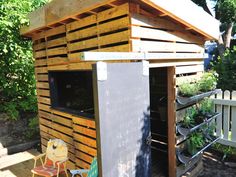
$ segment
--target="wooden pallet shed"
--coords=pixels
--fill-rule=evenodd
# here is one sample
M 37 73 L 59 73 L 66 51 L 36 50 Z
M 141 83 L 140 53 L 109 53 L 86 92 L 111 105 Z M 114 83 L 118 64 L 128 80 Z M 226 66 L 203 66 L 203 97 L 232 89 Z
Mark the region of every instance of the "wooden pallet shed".
M 30 24 L 28 27 L 23 27 L 21 32 L 24 36 L 32 38 L 35 63 L 35 69 L 39 114 L 40 130 L 42 147 L 45 151 L 47 141 L 51 138 L 60 138 L 67 142 L 69 148 L 70 168 L 88 168 L 94 156 L 99 155 L 103 152 L 98 152 L 101 147 L 100 134 L 97 127 L 99 123 L 98 118 L 90 118 L 69 112 L 56 109 L 52 106 L 52 101 L 53 93 L 50 84 L 50 76 L 54 72 L 77 71 L 92 71 L 92 65 L 99 61 L 105 61 L 108 63 L 120 62 L 125 63 L 133 63 L 144 59 L 149 61 L 149 68 L 165 68 L 163 72 L 166 78 L 166 90 L 168 97 L 168 126 L 173 128 L 168 128 L 168 140 L 169 176 L 176 176 L 175 135 L 175 126 L 176 120 L 175 103 L 176 83 L 187 78 L 198 76 L 203 70 L 204 44 L 206 40 L 217 40 L 219 36 L 219 22 L 190 1 L 186 0 L 177 1 L 173 0 L 63 0 L 53 0 L 52 2 L 37 10 L 29 14 Z M 123 52 L 123 57 L 120 56 L 118 52 Z M 110 54 L 105 52 L 115 52 Z

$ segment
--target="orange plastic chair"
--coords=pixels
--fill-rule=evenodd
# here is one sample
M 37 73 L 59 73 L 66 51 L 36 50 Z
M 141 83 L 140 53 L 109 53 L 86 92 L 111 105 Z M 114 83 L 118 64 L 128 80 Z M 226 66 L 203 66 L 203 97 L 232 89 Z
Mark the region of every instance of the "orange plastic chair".
M 49 140 L 46 151 L 46 153 L 42 154 L 41 154 L 33 159 L 35 159 L 34 168 L 30 171 L 33 173 L 32 177 L 34 177 L 36 173 L 36 175 L 38 175 L 48 177 L 55 176 L 60 177 L 58 176 L 62 173 L 65 173 L 67 177 L 68 177 L 67 169 L 66 167 L 66 163 L 68 159 L 68 150 L 67 146 L 65 142 L 59 139 L 52 139 L 54 140 Z M 41 166 L 37 166 L 36 168 L 37 162 L 39 159 L 41 162 Z M 42 159 L 45 158 L 44 160 Z

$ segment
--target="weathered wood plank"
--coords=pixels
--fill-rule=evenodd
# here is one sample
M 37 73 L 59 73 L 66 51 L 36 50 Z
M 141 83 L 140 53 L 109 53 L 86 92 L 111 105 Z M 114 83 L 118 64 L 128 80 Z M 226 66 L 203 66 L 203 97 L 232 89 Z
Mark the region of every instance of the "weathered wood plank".
M 47 41 L 47 45 L 46 43 L 47 48 L 49 48 L 57 46 L 65 45 L 67 43 L 66 38 L 67 37 L 63 37 L 56 39 Z
M 44 96 L 45 96 L 49 97 L 50 95 L 50 91 L 49 90 L 37 89 L 37 95 Z
M 97 34 L 97 26 L 94 26 L 80 30 L 70 33 L 67 34 L 67 41 L 72 41 L 81 39 L 90 37 L 95 36 L 96 38 Z
M 76 165 L 80 168 L 85 169 L 89 169 L 90 168 L 90 164 L 86 163 L 80 159 L 77 158 L 76 161 Z
M 68 58 L 66 57 L 54 57 L 52 58 L 48 58 L 47 61 L 47 65 L 50 65 L 48 66 L 53 65 L 67 64 L 68 62 Z
M 135 52 L 143 51 L 156 52 L 186 52 L 203 53 L 204 51 L 204 50 L 203 46 L 201 46 L 194 44 L 177 43 L 173 42 L 166 42 L 152 41 L 136 40 L 132 39 L 134 40 L 131 40 L 132 46 L 132 51 Z
M 86 137 L 76 133 L 73 134 L 74 139 L 86 145 L 91 147 L 96 148 L 96 140 L 95 140 L 91 138 Z
M 48 74 L 37 74 L 36 76 L 36 80 L 40 82 L 41 81 L 46 82 L 44 81 L 48 81 Z
M 35 70 L 36 74 L 41 73 L 47 73 L 48 71 L 47 67 L 36 67 Z
M 51 101 L 50 98 L 38 96 L 37 99 L 39 103 L 48 104 L 46 105 L 51 105 Z
M 65 47 L 57 47 L 59 48 L 55 48 L 49 49 L 47 51 L 47 56 L 60 55 L 67 54 L 67 48 Z
M 98 34 L 101 34 L 109 32 L 118 30 L 126 28 L 128 28 L 130 24 L 130 21 L 128 16 L 121 18 L 116 20 L 110 21 L 106 23 L 99 24 L 97 28 L 98 32 Z
M 66 25 L 66 28 L 68 32 L 74 30 L 84 27 L 94 24 L 96 24 L 96 15 L 93 15 L 86 17 L 82 19 L 80 19 L 77 21 L 69 23 Z
M 97 150 L 88 146 L 85 145 L 81 143 L 75 141 L 74 144 L 75 144 L 75 148 L 81 151 L 91 155 L 92 156 L 96 156 L 97 154 Z
M 88 119 L 75 116 L 73 116 L 72 119 L 74 124 L 76 124 L 84 126 L 90 128 L 94 128 L 95 130 L 95 120 L 92 120 Z
M 68 46 L 68 50 L 71 52 L 72 51 L 86 49 L 96 47 L 98 47 L 98 39 L 97 37 L 95 38 L 89 39 L 73 43 L 69 43 Z
M 129 41 L 130 37 L 130 30 L 125 30 L 127 31 L 123 31 L 121 32 L 115 33 L 108 35 L 99 37 L 98 40 L 99 46 L 101 46 L 111 44 L 123 42 Z
M 38 109 L 41 110 L 47 111 L 50 112 L 50 106 L 48 105 L 43 104 L 39 103 L 38 104 Z
M 52 121 L 66 126 L 69 127 L 71 127 L 72 130 L 72 123 L 71 119 L 68 119 L 54 114 L 50 114 L 50 117 Z
M 49 89 L 49 83 L 47 82 L 37 82 L 36 85 L 37 88 Z
M 42 51 L 38 51 L 34 52 L 34 58 L 42 58 L 46 57 L 46 50 L 40 50 Z
M 76 132 L 84 135 L 89 136 L 93 138 L 96 138 L 96 130 L 87 128 L 74 124 L 73 127 L 74 132 Z
M 84 161 L 85 161 L 90 164 L 91 164 L 91 163 L 93 159 L 93 157 L 84 153 L 80 151 L 76 150 L 75 153 L 75 157 L 83 160 Z
M 45 42 L 41 42 L 43 43 L 35 44 L 34 43 L 33 48 L 35 51 L 45 49 L 46 47 L 46 43 Z
M 57 131 L 67 135 L 72 136 L 73 131 L 71 126 L 70 128 L 69 128 L 65 126 L 58 124 L 54 122 L 53 121 L 52 125 L 51 125 L 54 130 L 58 130 Z
M 99 22 L 104 21 L 108 19 L 110 19 L 121 16 L 127 14 L 129 14 L 129 4 L 127 3 L 125 4 L 124 4 L 120 6 L 115 7 L 101 12 L 97 14 L 97 21 Z
M 182 74 L 193 73 L 200 72 L 204 71 L 204 66 L 202 65 L 194 65 L 190 66 L 180 66 L 176 67 L 176 74 Z
M 34 61 L 36 62 L 34 63 L 35 67 L 40 66 L 46 66 L 47 64 L 47 60 L 45 59 L 39 59 Z

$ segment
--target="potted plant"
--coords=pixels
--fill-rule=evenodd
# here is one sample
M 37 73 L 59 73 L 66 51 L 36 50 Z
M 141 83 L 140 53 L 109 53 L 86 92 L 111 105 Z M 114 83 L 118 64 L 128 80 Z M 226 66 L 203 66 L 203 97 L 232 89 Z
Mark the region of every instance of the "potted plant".
M 186 142 L 187 146 L 187 152 L 191 155 L 192 155 L 196 154 L 199 150 L 200 149 L 204 146 L 205 143 L 203 134 L 201 133 L 203 132 L 195 132 L 191 134 L 189 138 L 189 140 L 188 138 Z

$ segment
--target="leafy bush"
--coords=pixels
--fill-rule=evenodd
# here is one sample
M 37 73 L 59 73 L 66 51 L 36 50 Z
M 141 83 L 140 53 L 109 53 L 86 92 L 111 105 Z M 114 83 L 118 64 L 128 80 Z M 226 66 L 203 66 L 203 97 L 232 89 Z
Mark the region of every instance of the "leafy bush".
M 42 5 L 47 1 L 45 0 L 3 0 L 0 4 L 0 69 L 0 102 L 1 106 L 0 111 L 3 112 L 7 112 L 13 119 L 17 119 L 19 115 L 20 111 L 29 111 L 33 112 L 36 111 L 36 97 L 34 72 L 31 42 L 25 39 L 20 36 L 20 27 L 29 23 L 26 16 L 29 12 Z
M 198 114 L 200 114 L 206 116 L 213 113 L 213 111 L 214 105 L 212 100 L 208 98 L 205 98 L 205 99 L 201 101 L 198 105 Z
M 217 87 L 222 89 L 223 90 L 228 90 L 233 91 L 231 90 L 236 90 L 236 48 L 235 46 L 233 50 L 227 50 L 225 54 L 224 59 L 218 57 L 218 60 L 213 63 L 213 68 L 218 74 L 218 78 Z
M 30 138 L 35 138 L 35 136 L 39 135 L 39 126 L 38 117 L 34 117 L 29 120 L 28 129 L 25 135 L 26 135 L 27 138 L 32 139 Z

